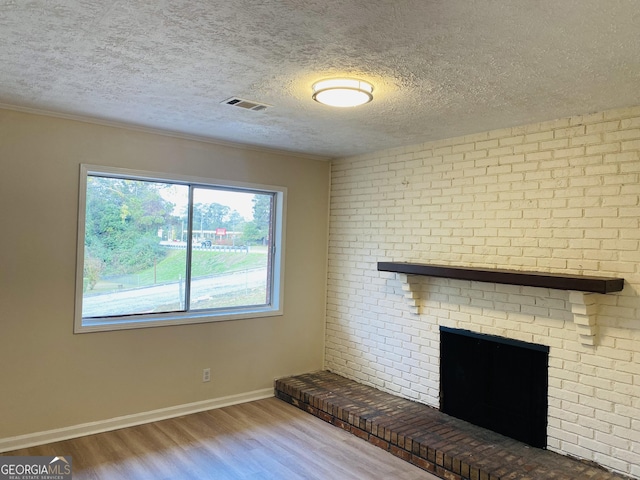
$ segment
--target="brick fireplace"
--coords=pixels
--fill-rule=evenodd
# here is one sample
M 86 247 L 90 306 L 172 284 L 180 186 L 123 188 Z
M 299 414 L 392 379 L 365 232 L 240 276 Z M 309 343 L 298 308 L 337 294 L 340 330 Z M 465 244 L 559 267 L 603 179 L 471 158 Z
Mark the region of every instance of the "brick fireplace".
M 325 368 L 363 384 L 440 409 L 440 326 L 547 346 L 549 350 L 547 444 L 549 450 L 598 463 L 613 470 L 640 479 L 640 131 L 640 107 L 574 117 L 440 141 L 333 161 L 332 178 Z M 460 279 L 410 276 L 410 282 L 397 273 L 377 271 L 378 261 L 423 263 L 624 278 L 626 287 L 620 292 L 577 298 L 575 293 L 555 288 L 503 284 Z

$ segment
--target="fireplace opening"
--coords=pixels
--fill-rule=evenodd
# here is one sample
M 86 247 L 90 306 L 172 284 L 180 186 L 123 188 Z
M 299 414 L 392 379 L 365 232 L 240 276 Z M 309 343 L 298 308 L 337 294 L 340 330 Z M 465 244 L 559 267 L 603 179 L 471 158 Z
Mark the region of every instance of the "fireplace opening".
M 548 372 L 548 361 L 549 347 L 495 336 L 480 334 L 464 330 L 440 327 L 440 360 L 441 380 L 440 393 L 441 411 L 450 415 L 521 441 L 535 447 L 546 448 Z

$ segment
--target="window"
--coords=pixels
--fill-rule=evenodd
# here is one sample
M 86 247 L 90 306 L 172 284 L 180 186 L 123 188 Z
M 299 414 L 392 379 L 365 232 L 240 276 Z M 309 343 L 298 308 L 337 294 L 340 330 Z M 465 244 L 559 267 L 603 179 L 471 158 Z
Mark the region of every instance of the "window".
M 282 313 L 283 244 L 285 188 L 245 184 L 111 168 L 81 165 L 75 331 L 82 332 L 201 322 L 278 315 Z

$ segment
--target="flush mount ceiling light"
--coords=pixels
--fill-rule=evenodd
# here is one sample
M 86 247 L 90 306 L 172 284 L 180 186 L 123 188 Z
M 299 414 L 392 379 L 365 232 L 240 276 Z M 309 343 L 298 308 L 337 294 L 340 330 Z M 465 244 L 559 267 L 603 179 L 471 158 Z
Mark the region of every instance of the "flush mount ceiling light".
M 341 79 L 328 79 L 319 81 L 312 85 L 313 93 L 312 98 L 318 102 L 329 106 L 338 107 L 352 107 L 368 103 L 373 99 L 373 87 L 370 83 L 360 80 L 339 78 Z

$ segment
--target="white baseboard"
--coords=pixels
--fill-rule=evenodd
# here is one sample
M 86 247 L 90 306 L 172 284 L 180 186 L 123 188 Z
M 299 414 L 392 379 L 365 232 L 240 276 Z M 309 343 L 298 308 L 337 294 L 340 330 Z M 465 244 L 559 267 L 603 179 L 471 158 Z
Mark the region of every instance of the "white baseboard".
M 0 438 L 0 453 L 69 439 L 133 426 L 223 407 L 268 398 L 274 396 L 273 387 L 254 391 L 213 399 L 128 415 L 46 431 L 6 438 Z

